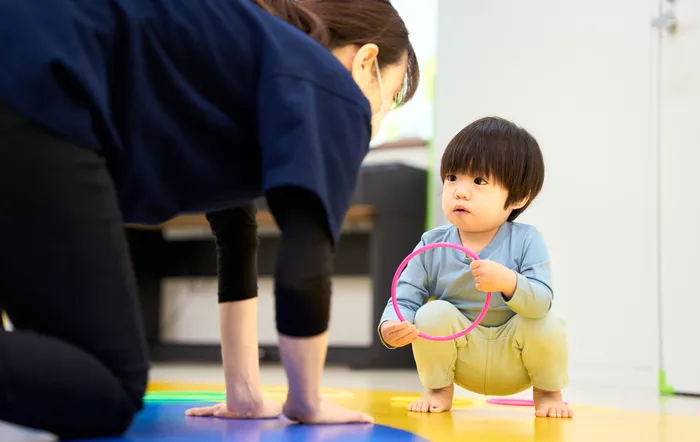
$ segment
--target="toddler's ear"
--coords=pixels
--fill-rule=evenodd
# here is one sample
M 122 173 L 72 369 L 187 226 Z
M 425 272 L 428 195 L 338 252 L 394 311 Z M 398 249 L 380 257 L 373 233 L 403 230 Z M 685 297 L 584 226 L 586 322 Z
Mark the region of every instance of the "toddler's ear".
M 509 208 L 512 210 L 516 210 L 521 208 L 525 206 L 528 202 L 530 198 L 530 196 L 529 195 L 519 201 L 513 203 Z

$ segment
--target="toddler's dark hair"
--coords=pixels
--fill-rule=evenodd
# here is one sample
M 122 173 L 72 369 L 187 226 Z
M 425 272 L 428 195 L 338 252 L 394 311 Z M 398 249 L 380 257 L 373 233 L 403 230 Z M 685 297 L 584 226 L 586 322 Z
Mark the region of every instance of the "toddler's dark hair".
M 544 160 L 539 145 L 533 136 L 524 129 L 505 119 L 496 117 L 486 117 L 472 123 L 463 129 L 450 141 L 442 156 L 440 173 L 442 181 L 450 174 L 464 173 L 477 177 L 493 180 L 508 190 L 507 207 L 529 196 L 527 204 L 521 208 L 513 210 L 508 220 L 513 221 L 525 210 L 541 191 L 545 174 Z

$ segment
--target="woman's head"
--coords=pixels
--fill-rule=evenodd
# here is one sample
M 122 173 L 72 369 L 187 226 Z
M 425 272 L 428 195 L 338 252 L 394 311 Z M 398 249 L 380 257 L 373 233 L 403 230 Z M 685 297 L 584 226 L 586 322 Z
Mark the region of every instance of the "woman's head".
M 415 93 L 419 82 L 419 69 L 416 55 L 409 39 L 409 34 L 405 24 L 389 0 L 253 0 L 260 6 L 300 29 L 328 48 L 351 73 L 356 82 L 369 101 L 373 113 L 379 120 L 388 110 L 388 105 L 400 106 L 409 101 Z

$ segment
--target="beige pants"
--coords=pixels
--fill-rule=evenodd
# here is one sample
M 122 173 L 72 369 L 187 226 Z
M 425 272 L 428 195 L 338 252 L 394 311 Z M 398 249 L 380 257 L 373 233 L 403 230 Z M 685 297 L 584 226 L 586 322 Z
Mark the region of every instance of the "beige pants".
M 427 389 L 437 389 L 456 384 L 465 389 L 479 394 L 503 396 L 518 393 L 532 386 L 541 390 L 556 391 L 565 388 L 568 382 L 568 346 L 565 321 L 549 313 L 542 319 L 526 319 L 516 315 L 502 326 L 489 327 L 478 326 L 468 334 L 456 340 L 438 342 L 420 338 L 412 344 L 420 380 Z M 418 310 L 414 322 L 417 328 L 424 333 L 435 336 L 454 334 L 468 327 L 472 323 L 453 305 L 443 300 L 435 300 L 427 303 Z

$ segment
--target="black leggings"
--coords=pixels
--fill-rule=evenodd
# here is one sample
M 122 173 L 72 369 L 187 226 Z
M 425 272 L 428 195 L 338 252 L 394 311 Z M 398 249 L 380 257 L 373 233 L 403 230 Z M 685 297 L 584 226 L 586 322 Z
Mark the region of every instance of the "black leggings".
M 136 287 L 123 226 L 111 179 L 103 159 L 94 152 L 73 146 L 18 118 L 6 109 L 0 108 L 0 295 L 0 309 L 7 312 L 15 328 L 13 332 L 0 332 L 0 420 L 49 431 L 63 438 L 118 436 L 126 429 L 142 405 L 149 367 Z
M 97 153 L 70 144 L 0 107 L 0 310 L 6 310 L 16 330 L 12 332 L 0 332 L 0 420 L 49 431 L 63 439 L 120 436 L 141 406 L 148 378 L 148 360 L 135 280 L 112 181 L 103 159 Z M 327 330 L 330 306 L 331 242 L 323 209 L 314 195 L 299 189 L 278 189 L 267 195 L 271 210 L 283 231 L 276 274 L 276 299 L 278 331 L 289 336 L 311 336 Z M 257 295 L 257 243 L 253 205 L 208 214 L 219 250 L 220 302 L 248 299 Z

